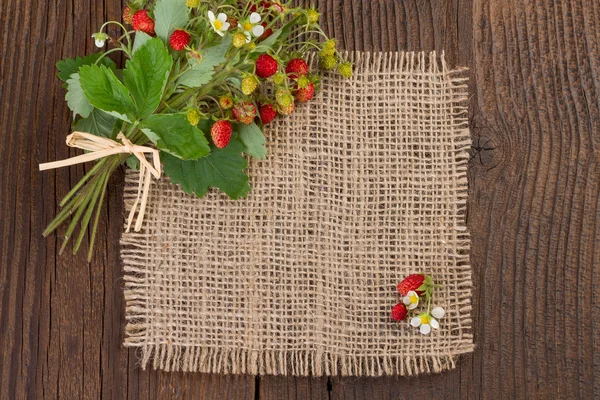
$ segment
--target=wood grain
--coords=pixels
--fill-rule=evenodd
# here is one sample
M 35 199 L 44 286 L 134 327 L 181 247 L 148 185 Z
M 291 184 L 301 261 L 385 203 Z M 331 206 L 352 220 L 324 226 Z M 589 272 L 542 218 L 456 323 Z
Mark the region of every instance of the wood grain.
M 136 367 L 136 354 L 122 347 L 124 310 L 118 240 L 122 228 L 121 175 L 113 178 L 92 263 L 86 263 L 85 254 L 57 256 L 58 237 L 41 238 L 42 230 L 59 208 L 58 201 L 84 173 L 84 166 L 44 174 L 37 172 L 37 163 L 70 156 L 63 140 L 70 128 L 70 116 L 53 66 L 57 59 L 92 52 L 90 34 L 105 20 L 120 17 L 121 0 L 59 0 L 47 3 L 30 0 L 3 0 L 0 4 L 0 44 L 4 58 L 0 66 L 0 235 L 0 399 L 44 398 L 185 399 L 405 399 L 416 395 L 442 399 L 462 398 L 600 398 L 600 290 L 595 284 L 600 276 L 600 203 L 600 3 L 596 0 L 316 0 L 326 32 L 338 38 L 342 47 L 349 50 L 443 50 L 450 66 L 471 66 L 471 111 L 474 146 L 469 174 L 470 190 L 468 221 L 472 236 L 473 294 L 476 352 L 461 359 L 457 369 L 446 373 L 415 378 L 297 378 L 205 375 L 143 371 Z

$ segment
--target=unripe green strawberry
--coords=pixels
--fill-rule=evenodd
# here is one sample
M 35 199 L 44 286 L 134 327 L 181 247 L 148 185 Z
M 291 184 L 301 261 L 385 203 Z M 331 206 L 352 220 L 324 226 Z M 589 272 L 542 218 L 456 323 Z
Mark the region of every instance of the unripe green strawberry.
M 281 72 L 279 72 L 274 75 L 273 74 L 272 80 L 275 85 L 282 85 L 284 84 L 286 79 L 286 75 L 283 73 Z
M 294 100 L 293 97 L 287 89 L 283 88 L 279 88 L 276 92 L 275 97 L 277 104 L 283 107 L 288 107 L 291 103 L 292 105 Z
M 245 45 L 247 40 L 245 35 L 243 33 L 239 32 L 232 36 L 232 42 L 234 46 L 234 47 L 239 48 Z
M 197 126 L 200 121 L 202 117 L 202 114 L 196 109 L 190 109 L 187 114 L 187 118 L 190 124 L 194 126 Z
M 256 89 L 258 87 L 259 83 L 258 79 L 253 75 L 249 75 L 245 77 L 244 77 L 242 81 L 241 86 L 242 91 L 245 95 L 249 95 L 253 93 Z
M 312 8 L 307 11 L 307 19 L 309 24 L 315 24 L 319 22 L 319 18 L 320 16 L 319 12 Z
M 349 62 L 345 62 L 338 65 L 338 72 L 339 72 L 341 76 L 348 79 L 348 78 L 352 77 L 353 71 L 352 64 Z
M 222 109 L 227 110 L 231 109 L 233 106 L 233 99 L 231 95 L 227 94 L 225 95 L 224 95 L 219 99 L 219 103 Z
M 335 56 L 326 56 L 322 58 L 321 59 L 321 66 L 326 70 L 331 70 L 335 68 L 337 63 Z
M 295 109 L 295 105 L 293 102 L 287 106 L 283 106 L 279 105 L 277 108 L 277 111 L 282 115 L 290 115 Z

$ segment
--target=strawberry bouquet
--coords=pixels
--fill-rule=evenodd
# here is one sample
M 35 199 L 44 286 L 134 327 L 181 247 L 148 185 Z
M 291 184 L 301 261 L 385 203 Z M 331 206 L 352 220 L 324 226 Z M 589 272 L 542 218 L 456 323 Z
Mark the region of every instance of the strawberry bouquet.
M 101 208 L 110 175 L 123 164 L 140 171 L 138 198 L 130 212 L 128 230 L 137 211 L 135 229 L 140 230 L 152 177 L 160 178 L 163 173 L 187 192 L 202 197 L 211 186 L 220 189 L 233 199 L 244 197 L 249 191 L 246 156 L 264 159 L 267 155 L 262 127 L 279 116 L 289 115 L 301 103 L 311 100 L 318 88 L 318 75 L 309 69 L 306 59 L 308 51 L 318 52 L 321 69 L 336 70 L 344 77 L 352 76 L 352 66 L 337 53 L 335 40 L 327 38 L 319 26 L 319 13 L 313 8 L 294 7 L 284 2 L 251 0 L 134 0 L 124 9 L 122 22 L 108 21 L 93 36 L 96 46 L 108 50 L 58 62 L 59 78 L 65 83 L 67 104 L 74 114 L 74 132 L 67 137 L 67 145 L 88 151 L 70 159 L 40 165 L 42 170 L 91 161 L 96 163 L 60 203 L 63 208 L 43 234 L 48 235 L 71 217 L 61 252 L 80 226 L 73 252 L 78 250 L 91 223 L 90 258 Z M 120 69 L 107 55 L 122 52 L 127 60 L 124 69 Z M 112 24 L 122 31 L 120 36 L 109 36 L 105 29 Z

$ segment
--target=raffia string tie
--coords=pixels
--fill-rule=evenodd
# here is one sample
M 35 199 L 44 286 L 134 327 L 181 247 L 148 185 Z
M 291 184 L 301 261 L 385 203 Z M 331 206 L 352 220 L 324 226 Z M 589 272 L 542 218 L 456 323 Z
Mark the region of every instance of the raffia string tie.
M 69 147 L 79 148 L 88 151 L 88 153 L 63 160 L 48 163 L 40 164 L 40 171 L 54 169 L 74 165 L 91 161 L 118 154 L 133 154 L 140 162 L 140 171 L 137 197 L 130 211 L 127 223 L 127 233 L 129 231 L 139 204 L 139 211 L 134 230 L 140 232 L 142 225 L 147 203 L 152 175 L 158 180 L 161 176 L 161 167 L 159 153 L 157 149 L 133 144 L 123 133 L 119 133 L 117 137 L 121 142 L 83 132 L 76 131 L 67 136 L 66 142 Z M 146 154 L 152 154 L 152 165 L 146 158 Z

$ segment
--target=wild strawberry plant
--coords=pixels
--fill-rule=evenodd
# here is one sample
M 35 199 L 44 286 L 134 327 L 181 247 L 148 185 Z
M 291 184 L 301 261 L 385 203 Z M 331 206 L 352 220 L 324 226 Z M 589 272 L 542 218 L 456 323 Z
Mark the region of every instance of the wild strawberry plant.
M 219 188 L 234 200 L 243 197 L 249 192 L 245 155 L 260 159 L 267 155 L 262 127 L 280 115 L 290 115 L 298 103 L 310 101 L 318 89 L 318 73 L 310 70 L 306 60 L 308 51 L 318 52 L 321 68 L 328 70 L 337 69 L 344 78 L 352 76 L 352 64 L 343 60 L 336 48 L 336 40 L 327 38 L 319 25 L 319 13 L 313 8 L 294 7 L 287 2 L 252 0 L 134 0 L 123 11 L 122 22 L 107 21 L 93 37 L 96 45 L 107 50 L 91 55 L 60 61 L 57 66 L 67 92 L 66 100 L 74 115 L 74 130 L 113 139 L 121 132 L 131 143 L 139 145 L 151 144 L 158 149 L 165 174 L 185 191 L 201 197 L 212 187 Z M 63 208 L 45 231 L 46 236 L 71 217 L 62 250 L 79 224 L 80 231 L 73 251 L 78 250 L 88 227 L 92 223 L 91 252 L 100 211 L 110 175 L 123 163 L 138 169 L 138 158 L 128 154 L 117 154 L 99 159 L 95 165 L 62 201 Z M 122 52 L 127 60 L 124 69 L 119 69 L 107 55 Z M 111 24 L 123 30 L 119 37 L 111 37 L 105 30 Z

